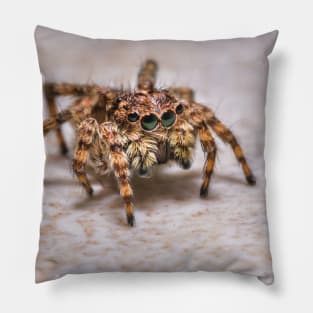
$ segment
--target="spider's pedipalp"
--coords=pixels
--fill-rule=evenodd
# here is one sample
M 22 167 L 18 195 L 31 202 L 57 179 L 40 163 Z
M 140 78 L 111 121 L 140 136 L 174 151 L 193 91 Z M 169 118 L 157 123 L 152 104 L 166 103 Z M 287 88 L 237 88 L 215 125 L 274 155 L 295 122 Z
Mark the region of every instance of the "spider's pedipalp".
M 185 120 L 181 120 L 177 122 L 171 130 L 168 136 L 168 140 L 172 153 L 174 160 L 184 169 L 189 169 L 191 166 L 193 154 L 195 143 L 195 131 L 191 124 L 190 124 Z
M 147 177 L 149 174 L 149 169 L 153 167 L 154 165 L 158 163 L 157 157 L 156 155 L 158 151 L 158 142 L 154 137 L 145 135 L 146 136 L 141 136 L 135 140 L 132 140 L 129 144 L 126 149 L 126 153 L 130 163 L 130 167 L 137 171 L 140 177 L 141 176 Z
M 206 125 L 204 124 L 199 130 L 199 136 L 201 144 L 203 149 L 206 154 L 206 159 L 204 167 L 203 180 L 204 178 L 203 183 L 200 190 L 200 196 L 205 198 L 208 194 L 208 189 L 210 181 L 213 171 L 215 163 L 216 154 L 217 150 L 215 142 L 213 137 L 210 132 L 210 131 Z

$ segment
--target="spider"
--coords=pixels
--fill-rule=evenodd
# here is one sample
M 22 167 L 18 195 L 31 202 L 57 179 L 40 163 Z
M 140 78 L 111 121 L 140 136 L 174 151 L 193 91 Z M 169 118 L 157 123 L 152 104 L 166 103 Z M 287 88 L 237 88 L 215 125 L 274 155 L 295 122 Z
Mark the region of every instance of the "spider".
M 200 189 L 200 196 L 205 198 L 208 194 L 208 189 L 214 166 L 217 149 L 211 130 L 215 132 L 224 142 L 230 144 L 236 157 L 240 164 L 248 184 L 254 185 L 256 181 L 248 165 L 241 148 L 232 132 L 216 117 L 211 109 L 195 101 L 193 90 L 187 87 L 171 87 L 167 89 L 155 89 L 155 83 L 158 66 L 154 60 L 147 60 L 140 69 L 138 76 L 137 86 L 135 90 L 124 90 L 104 87 L 96 85 L 83 85 L 64 83 L 45 83 L 43 87 L 50 114 L 43 124 L 44 134 L 52 130 L 56 131 L 61 153 L 66 154 L 68 150 L 61 129 L 61 124 L 71 120 L 76 130 L 76 147 L 74 153 L 72 165 L 75 174 L 88 195 L 92 196 L 93 190 L 86 174 L 86 166 L 90 164 L 100 176 L 113 171 L 119 187 L 120 194 L 125 201 L 127 222 L 132 227 L 135 223 L 132 200 L 133 193 L 130 182 L 131 172 L 136 172 L 141 176 L 147 176 L 153 166 L 173 160 L 183 169 L 190 169 L 194 148 L 198 135 L 206 157 L 203 173 L 203 182 Z M 57 96 L 69 96 L 76 96 L 74 101 L 67 109 L 57 112 L 55 100 Z

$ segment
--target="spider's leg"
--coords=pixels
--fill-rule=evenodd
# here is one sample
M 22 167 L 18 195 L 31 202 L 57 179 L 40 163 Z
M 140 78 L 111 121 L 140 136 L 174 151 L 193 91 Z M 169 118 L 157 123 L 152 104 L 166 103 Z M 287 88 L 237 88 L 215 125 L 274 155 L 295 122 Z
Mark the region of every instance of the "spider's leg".
M 50 94 L 46 88 L 44 88 L 45 95 L 47 102 L 48 107 L 50 115 L 51 116 L 56 116 L 57 114 L 57 107 L 55 101 L 55 94 L 54 96 L 51 92 Z M 65 155 L 66 154 L 68 153 L 68 149 L 62 132 L 61 128 L 59 125 L 55 125 L 56 135 L 57 133 L 57 138 L 59 145 L 61 154 Z
M 208 194 L 208 189 L 212 173 L 214 168 L 217 148 L 214 139 L 209 130 L 207 126 L 204 124 L 199 130 L 199 136 L 201 144 L 203 149 L 206 154 L 206 159 L 204 167 L 203 182 L 200 191 L 200 196 L 205 198 Z
M 84 120 L 85 118 L 89 117 L 94 107 L 98 103 L 99 97 L 97 94 L 92 96 L 86 96 L 74 101 L 70 108 L 71 109 L 65 109 L 53 116 L 44 120 L 43 127 L 44 135 L 46 135 L 49 131 L 54 130 L 60 127 L 60 125 L 69 120 L 74 120 L 78 124 Z
M 135 220 L 134 216 L 133 207 L 131 201 L 133 193 L 130 183 L 130 173 L 127 156 L 123 150 L 121 144 L 120 137 L 117 130 L 112 123 L 102 123 L 100 126 L 100 133 L 108 145 L 109 147 L 109 157 L 110 165 L 113 170 L 120 190 L 120 194 L 123 198 L 126 205 L 126 213 L 128 225 L 134 226 Z
M 71 110 L 67 109 L 65 110 L 63 110 L 52 117 L 50 117 L 44 120 L 43 125 L 43 129 L 44 135 L 45 135 L 52 130 L 55 130 L 60 129 L 60 125 L 69 120 L 72 119 L 72 114 Z
M 194 92 L 191 88 L 187 87 L 171 87 L 169 90 L 169 92 L 179 99 L 186 101 L 188 103 L 194 101 Z
M 153 60 L 147 60 L 143 65 L 140 70 L 138 75 L 137 88 L 140 90 L 149 92 L 153 90 L 155 85 L 157 68 L 157 63 Z
M 74 154 L 72 167 L 79 181 L 85 189 L 88 195 L 92 196 L 93 190 L 86 174 L 86 165 L 88 158 L 88 151 L 98 133 L 98 124 L 96 120 L 92 118 L 88 118 L 82 122 L 79 127 L 78 132 L 78 141 L 76 149 Z
M 181 118 L 174 126 L 171 130 L 168 137 L 169 142 L 172 154 L 175 161 L 184 169 L 188 169 L 191 167 L 193 152 L 195 144 L 195 134 L 193 126 L 186 121 Z
M 86 95 L 91 93 L 98 88 L 100 88 L 96 85 L 79 84 L 61 83 L 48 83 L 44 84 L 44 91 L 47 98 L 50 98 L 58 96 L 81 96 Z
M 55 117 L 56 119 L 58 113 L 56 103 L 56 97 L 59 96 L 70 96 L 68 95 L 81 96 L 95 94 L 98 88 L 100 88 L 95 85 L 85 85 L 62 83 L 46 83 L 43 87 L 44 92 L 47 102 L 50 115 L 51 118 Z M 68 150 L 61 128 L 60 123 L 53 124 L 56 131 L 61 153 L 65 155 L 68 151 Z
M 226 142 L 230 144 L 237 159 L 240 163 L 248 184 L 253 185 L 255 185 L 256 181 L 256 180 L 249 166 L 248 165 L 242 149 L 238 143 L 236 138 L 230 130 L 219 120 L 213 115 L 208 118 L 207 121 L 208 124 L 224 142 Z

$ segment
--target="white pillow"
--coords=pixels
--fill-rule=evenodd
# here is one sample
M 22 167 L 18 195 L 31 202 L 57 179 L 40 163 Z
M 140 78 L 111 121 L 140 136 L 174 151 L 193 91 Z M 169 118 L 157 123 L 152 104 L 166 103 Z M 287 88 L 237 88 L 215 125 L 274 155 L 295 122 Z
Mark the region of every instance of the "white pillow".
M 70 159 L 60 155 L 55 131 L 48 132 L 45 138 L 47 158 L 46 163 L 40 243 L 36 266 L 36 281 L 41 282 L 61 277 L 66 274 L 108 271 L 228 271 L 256 276 L 267 285 L 273 282 L 272 264 L 269 244 L 265 197 L 264 150 L 264 110 L 268 73 L 268 57 L 274 46 L 278 33 L 274 31 L 254 38 L 245 38 L 196 42 L 192 41 L 162 40 L 129 41 L 123 40 L 91 39 L 38 26 L 35 33 L 40 68 L 46 92 L 58 92 L 55 84 L 85 84 L 134 91 L 139 68 L 148 60 L 154 60 L 158 67 L 156 87 L 165 88 L 185 86 L 192 88 L 196 101 L 213 110 L 218 118 L 233 132 L 242 148 L 247 161 L 256 178 L 256 186 L 248 185 L 229 144 L 225 144 L 214 134 L 218 152 L 207 198 L 201 199 L 199 195 L 205 158 L 199 143 L 196 144 L 193 165 L 189 170 L 182 169 L 173 161 L 166 164 L 153 166 L 149 180 L 138 177 L 137 172 L 131 168 L 136 223 L 133 228 L 126 225 L 123 200 L 120 196 L 114 175 L 94 175 L 94 171 L 87 169 L 94 191 L 94 197 L 88 198 L 71 170 L 71 159 L 78 141 L 77 129 L 82 121 L 61 124 L 61 116 L 45 105 L 45 127 L 61 127 L 69 153 Z M 66 97 L 56 97 L 58 113 L 68 109 L 73 100 L 78 101 L 85 93 L 75 97 L 69 91 Z M 214 126 L 212 122 L 207 124 L 214 132 Z M 215 131 L 221 126 L 217 123 Z

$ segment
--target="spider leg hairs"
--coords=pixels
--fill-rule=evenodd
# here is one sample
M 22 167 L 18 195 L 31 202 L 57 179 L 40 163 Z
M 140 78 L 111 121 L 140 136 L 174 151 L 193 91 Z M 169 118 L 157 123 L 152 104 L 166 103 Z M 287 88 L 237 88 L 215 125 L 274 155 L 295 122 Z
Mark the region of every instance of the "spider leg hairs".
M 38 26 L 35 34 L 41 72 L 43 76 L 43 92 L 45 105 L 43 127 L 47 155 L 39 252 L 36 264 L 36 281 L 40 282 L 57 278 L 72 273 L 111 271 L 228 271 L 256 276 L 266 284 L 273 283 L 273 276 L 265 206 L 264 147 L 264 109 L 268 71 L 268 57 L 276 41 L 277 31 L 252 38 L 198 42 L 184 41 L 144 41 L 94 40 Z M 185 61 L 194 55 L 193 65 Z M 59 49 L 61 41 L 67 49 Z
M 197 135 L 199 135 L 203 150 L 207 156 L 205 161 L 202 185 L 200 191 L 200 196 L 204 197 L 208 196 L 208 189 L 215 162 L 217 147 L 211 134 L 210 127 L 226 142 L 230 144 L 236 157 L 241 165 L 248 184 L 255 185 L 255 179 L 247 163 L 242 150 L 232 132 L 217 119 L 211 109 L 196 102 L 193 98 L 191 88 L 187 99 L 182 98 L 183 88 L 156 89 L 154 85 L 157 63 L 152 60 L 147 60 L 140 71 L 138 77 L 138 82 L 136 91 L 113 90 L 97 86 L 84 86 L 64 84 L 48 84 L 44 86 L 47 99 L 54 99 L 49 104 L 53 103 L 53 109 L 49 112 L 56 112 L 54 98 L 58 95 L 77 95 L 81 91 L 82 100 L 75 102 L 70 108 L 55 114 L 44 122 L 44 134 L 53 129 L 57 131 L 60 149 L 62 155 L 68 150 L 60 127 L 62 123 L 73 120 L 77 129 L 77 146 L 75 150 L 73 161 L 73 168 L 78 180 L 90 196 L 94 193 L 86 174 L 86 165 L 89 157 L 94 162 L 94 166 L 98 173 L 109 167 L 116 177 L 121 195 L 124 199 L 126 206 L 127 221 L 130 226 L 134 226 L 134 215 L 131 200 L 133 192 L 130 183 L 130 170 L 135 170 L 141 175 L 145 175 L 152 166 L 174 160 L 184 169 L 190 168 Z

